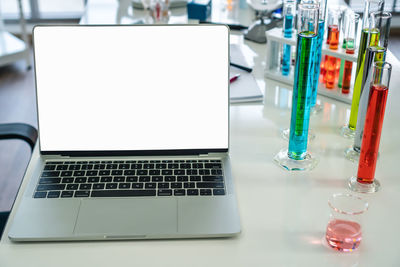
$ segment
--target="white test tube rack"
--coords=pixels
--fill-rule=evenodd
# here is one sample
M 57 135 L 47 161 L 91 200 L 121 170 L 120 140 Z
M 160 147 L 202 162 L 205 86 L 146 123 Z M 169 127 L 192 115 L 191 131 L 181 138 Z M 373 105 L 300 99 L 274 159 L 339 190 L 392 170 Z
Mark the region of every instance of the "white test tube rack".
M 280 67 L 280 56 L 279 49 L 283 44 L 287 44 L 296 47 L 297 43 L 297 36 L 296 32 L 293 33 L 292 38 L 284 38 L 282 28 L 274 28 L 266 32 L 267 45 L 265 77 L 271 79 L 293 86 L 294 78 L 294 69 L 292 68 L 288 76 L 283 76 Z M 355 74 L 354 68 L 356 64 L 353 64 L 352 81 L 350 91 L 348 94 L 343 94 L 337 85 L 332 89 L 326 88 L 323 83 L 319 82 L 318 89 L 318 94 L 332 98 L 346 103 L 351 104 L 352 100 L 354 76 Z M 355 63 L 357 62 L 358 49 L 355 50 L 354 54 L 346 54 L 344 49 L 339 46 L 338 50 L 331 50 L 324 42 L 322 49 L 322 57 L 325 55 L 333 56 L 342 60 L 351 61 Z

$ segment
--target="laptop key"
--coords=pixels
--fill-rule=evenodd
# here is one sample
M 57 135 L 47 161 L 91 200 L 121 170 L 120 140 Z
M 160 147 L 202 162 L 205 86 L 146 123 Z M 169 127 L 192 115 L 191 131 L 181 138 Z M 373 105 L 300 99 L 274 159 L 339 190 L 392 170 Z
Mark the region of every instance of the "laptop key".
M 224 183 L 220 183 L 216 182 L 217 183 L 209 182 L 197 182 L 196 184 L 197 188 L 224 188 Z
M 179 168 L 179 164 L 177 163 L 170 163 L 172 164 L 168 164 L 168 168 L 171 169 L 178 169 Z
M 38 185 L 37 190 L 38 191 L 43 191 L 60 190 L 64 190 L 66 185 L 64 184 L 51 184 L 49 185 Z
M 172 175 L 173 173 L 173 171 L 171 170 L 162 170 L 162 175 Z
M 75 183 L 86 183 L 87 179 L 86 177 L 79 177 L 75 178 Z
M 210 175 L 211 173 L 209 169 L 202 169 L 198 170 L 199 175 Z
M 167 189 L 169 188 L 169 183 L 158 183 L 158 188 Z
M 131 164 L 131 169 L 142 169 L 142 165 L 144 164 L 138 163 L 133 163 L 135 164 Z
M 196 169 L 188 169 L 187 171 L 186 169 L 186 174 L 189 175 L 198 175 L 198 170 Z
M 223 180 L 223 176 L 203 176 L 203 182 L 222 182 Z
M 200 195 L 205 196 L 211 195 L 211 189 L 200 189 Z
M 213 195 L 225 195 L 225 190 L 223 189 L 213 189 Z
M 195 183 L 193 182 L 188 182 L 190 183 L 186 182 L 184 184 L 184 188 L 195 188 Z
M 174 176 L 165 176 L 165 180 L 164 178 L 165 182 L 175 182 L 176 181 L 176 177 Z
M 79 189 L 82 190 L 90 190 L 92 186 L 92 184 L 80 184 L 80 185 Z
M 135 189 L 142 189 L 144 185 L 143 183 L 132 183 L 132 188 Z
M 118 169 L 123 170 L 129 169 L 130 167 L 130 165 L 128 164 L 119 164 Z
M 161 176 L 152 176 L 152 182 L 163 182 L 163 177 Z
M 201 181 L 201 177 L 199 176 L 190 176 L 190 181 L 192 182 L 197 181 Z
M 48 191 L 47 198 L 59 198 L 60 194 L 60 191 L 50 191 L 49 193 Z
M 79 184 L 68 184 L 66 187 L 67 190 L 77 190 L 79 186 Z
M 89 197 L 90 193 L 90 190 L 85 190 L 83 191 L 75 191 L 74 196 L 75 197 Z
M 86 171 L 86 175 L 89 176 L 97 176 L 98 175 L 98 171 L 96 170 L 93 171 L 89 170 L 90 171 Z
M 106 185 L 106 189 L 117 189 L 118 185 L 117 183 L 107 183 Z
M 85 175 L 85 171 L 74 171 L 73 176 L 84 176 Z
M 175 189 L 174 191 L 174 195 L 177 196 L 184 196 L 185 194 L 185 190 L 183 189 Z
M 172 182 L 171 184 L 171 188 L 182 188 L 182 183 L 180 183 Z
M 135 175 L 136 173 L 136 171 L 134 170 L 125 170 L 124 173 L 124 175 L 128 176 L 129 175 Z
M 101 177 L 101 182 L 104 183 L 108 182 L 112 182 L 112 177 L 110 176 L 103 176 L 105 177 Z
M 145 163 L 147 164 L 143 164 L 143 169 L 149 169 L 147 170 L 151 169 L 154 169 L 155 165 L 151 163 Z
M 93 169 L 93 165 L 91 164 L 86 164 L 81 166 L 81 170 L 92 170 Z
M 91 193 L 91 197 L 132 197 L 151 196 L 156 196 L 156 190 L 150 189 L 146 189 L 148 190 L 103 190 L 97 191 L 99 190 L 93 190 Z
M 158 196 L 171 196 L 172 194 L 172 190 L 170 189 L 159 189 L 158 192 Z
M 177 176 L 177 181 L 180 182 L 187 182 L 189 178 L 187 177 L 189 176 Z
M 89 183 L 98 183 L 100 181 L 100 177 L 89 177 L 88 180 Z
M 108 170 L 100 170 L 98 174 L 101 176 L 106 176 L 110 175 L 111 172 Z
M 222 175 L 222 170 L 220 169 L 212 169 L 211 172 L 212 175 Z
M 73 195 L 74 191 L 62 191 L 61 196 L 61 198 L 68 198 L 73 197 Z
M 113 182 L 125 182 L 125 177 L 123 176 L 115 176 L 113 180 Z
M 174 169 L 174 175 L 185 175 L 185 170 L 180 169 L 176 169 L 175 171 Z
M 163 163 L 158 163 L 160 164 L 156 164 L 155 168 L 158 169 L 166 169 L 167 168 L 167 164 Z
M 121 170 L 113 170 L 111 173 L 111 175 L 122 175 L 123 173 L 123 171 Z
M 35 192 L 34 197 L 35 198 L 46 198 L 47 194 L 47 191 L 43 191 L 41 192 Z
M 104 183 L 99 183 L 97 184 L 93 184 L 93 190 L 95 190 L 104 189 L 105 185 Z
M 136 176 L 127 176 L 126 178 L 126 182 L 137 182 L 138 181 L 138 177 Z
M 187 195 L 199 195 L 199 193 L 198 189 L 187 189 Z
M 44 170 L 54 171 L 56 169 L 56 165 L 47 165 L 46 163 L 46 167 L 45 165 Z
M 71 171 L 62 171 L 60 176 L 63 177 L 67 177 L 72 176 L 73 172 Z
M 46 171 L 42 173 L 41 177 L 58 177 L 60 175 L 60 171 Z
M 130 189 L 131 185 L 130 183 L 119 183 L 119 184 L 118 188 L 121 189 Z
M 148 170 L 137 170 L 137 175 L 148 175 Z
M 145 188 L 148 189 L 155 189 L 157 185 L 156 183 L 145 183 Z
M 74 182 L 74 178 L 70 177 L 66 177 L 68 178 L 63 178 L 62 181 L 62 183 L 73 183 Z
M 118 165 L 116 164 L 107 164 L 106 167 L 106 169 L 117 169 L 118 167 Z
M 106 169 L 105 168 L 106 165 L 104 164 L 95 164 L 93 169 L 100 170 Z
M 61 182 L 61 178 L 42 178 L 39 180 L 39 184 L 57 184 Z
M 68 170 L 68 165 L 58 165 L 56 169 L 57 170 Z
M 69 165 L 69 170 L 80 170 L 81 169 L 81 165 L 75 165 L 77 164 L 73 165 Z
M 161 174 L 160 170 L 149 170 L 149 175 L 160 175 Z
M 139 178 L 139 182 L 150 182 L 150 176 L 140 176 Z

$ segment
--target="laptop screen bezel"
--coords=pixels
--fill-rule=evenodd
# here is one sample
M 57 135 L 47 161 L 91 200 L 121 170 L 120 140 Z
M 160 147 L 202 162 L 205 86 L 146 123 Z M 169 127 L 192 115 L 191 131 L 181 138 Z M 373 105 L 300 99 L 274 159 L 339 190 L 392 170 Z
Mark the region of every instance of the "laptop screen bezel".
M 227 38 L 228 42 L 227 47 L 228 51 L 228 55 L 230 55 L 230 31 L 227 25 L 196 24 L 198 25 L 181 24 L 159 25 L 150 24 L 140 25 L 104 25 L 98 24 L 96 25 L 34 25 L 32 32 L 32 40 L 35 78 L 36 104 L 39 136 L 38 141 L 40 154 L 45 155 L 49 155 L 72 156 L 76 157 L 99 156 L 147 156 L 176 155 L 197 155 L 213 153 L 225 153 L 229 152 L 230 136 L 230 105 L 229 98 L 230 100 L 229 79 L 228 80 L 228 96 L 227 100 L 228 112 L 227 111 L 228 119 L 228 127 L 227 140 L 228 138 L 227 148 L 185 149 L 152 150 L 90 150 L 92 151 L 84 150 L 69 151 L 67 150 L 63 151 L 43 150 L 40 141 L 40 128 L 38 100 L 37 85 L 37 80 L 35 45 L 35 28 L 56 27 L 166 27 L 170 26 L 189 27 L 226 27 L 228 36 Z M 229 76 L 230 57 L 228 57 L 227 67 Z

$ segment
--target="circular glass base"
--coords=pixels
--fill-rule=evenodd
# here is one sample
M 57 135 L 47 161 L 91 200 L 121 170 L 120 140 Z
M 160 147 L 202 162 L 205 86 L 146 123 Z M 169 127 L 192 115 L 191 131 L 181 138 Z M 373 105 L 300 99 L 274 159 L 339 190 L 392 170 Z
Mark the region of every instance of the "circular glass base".
M 340 132 L 341 136 L 342 136 L 349 139 L 353 139 L 355 136 L 355 130 L 350 129 L 347 124 L 341 128 L 341 134 Z
M 372 193 L 377 192 L 380 188 L 380 184 L 378 180 L 374 179 L 373 183 L 369 184 L 366 184 L 360 183 L 357 181 L 357 177 L 354 176 L 350 178 L 348 185 L 351 190 L 355 192 L 362 193 Z
M 305 159 L 297 160 L 288 157 L 288 151 L 287 149 L 283 149 L 279 151 L 279 153 L 274 157 L 274 161 L 280 166 L 286 170 L 291 171 L 306 171 L 311 170 L 316 166 L 318 162 L 317 158 L 313 157 L 307 152 L 306 156 L 303 158 Z
M 359 160 L 360 155 L 360 151 L 355 150 L 354 147 L 352 147 L 345 150 L 345 158 L 353 162 L 358 162 Z
M 315 115 L 319 113 L 323 110 L 322 105 L 318 104 L 314 105 L 316 106 L 311 107 L 311 111 L 310 109 L 311 115 Z
M 281 135 L 284 140 L 288 141 L 290 137 L 290 129 L 288 128 L 281 130 Z M 312 129 L 309 129 L 308 134 L 308 142 L 310 142 L 315 139 L 316 136 Z

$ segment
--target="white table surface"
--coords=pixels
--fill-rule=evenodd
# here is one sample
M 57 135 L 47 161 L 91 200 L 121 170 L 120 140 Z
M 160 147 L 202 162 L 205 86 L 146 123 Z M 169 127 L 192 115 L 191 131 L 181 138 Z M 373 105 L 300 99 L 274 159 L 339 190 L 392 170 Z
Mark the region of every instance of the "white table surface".
M 350 106 L 329 98 L 319 97 L 323 108 L 322 112 L 311 117 L 311 126 L 317 138 L 309 144 L 309 150 L 321 160 L 313 171 L 289 173 L 276 165 L 271 158 L 282 148 L 287 147 L 288 143 L 280 137 L 280 130 L 289 126 L 292 91 L 285 85 L 263 78 L 265 59 L 265 45 L 243 42 L 242 36 L 232 36 L 232 42 L 241 44 L 247 56 L 255 65 L 254 74 L 265 95 L 263 103 L 230 105 L 231 133 L 230 153 L 243 233 L 234 238 L 217 239 L 75 242 L 31 243 L 13 243 L 7 238 L 8 224 L 0 244 L 0 266 L 147 266 L 336 266 L 400 266 L 400 245 L 396 243 L 400 238 L 400 176 L 396 168 L 400 147 L 399 135 L 400 107 L 400 92 L 397 87 L 400 82 L 400 64 L 390 52 L 386 60 L 394 65 L 380 148 L 380 156 L 375 176 L 381 181 L 381 192 L 369 195 L 361 195 L 371 203 L 363 224 L 363 239 L 358 250 L 351 253 L 341 253 L 328 248 L 323 239 L 329 216 L 328 199 L 333 193 L 348 192 L 347 181 L 349 177 L 356 174 L 358 165 L 344 159 L 344 150 L 352 144 L 351 140 L 345 139 L 339 135 L 339 128 L 348 122 Z M 16 205 L 28 181 L 24 179 Z M 37 147 L 31 160 L 38 160 Z M 10 218 L 12 222 L 14 212 Z

